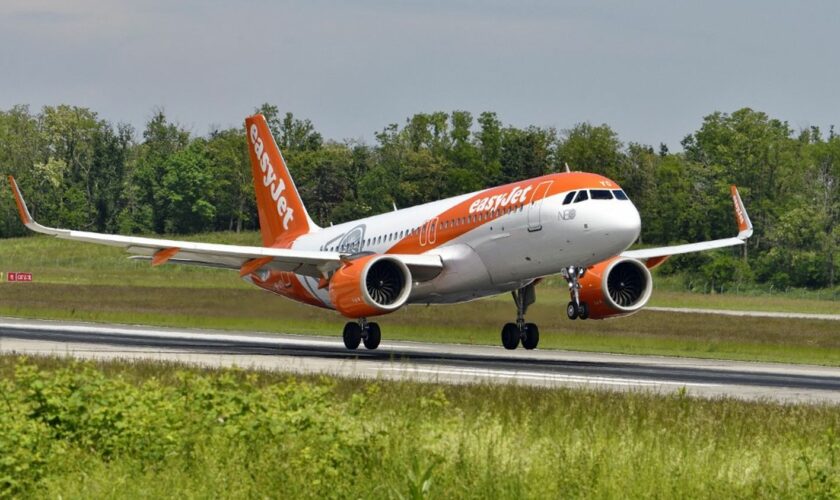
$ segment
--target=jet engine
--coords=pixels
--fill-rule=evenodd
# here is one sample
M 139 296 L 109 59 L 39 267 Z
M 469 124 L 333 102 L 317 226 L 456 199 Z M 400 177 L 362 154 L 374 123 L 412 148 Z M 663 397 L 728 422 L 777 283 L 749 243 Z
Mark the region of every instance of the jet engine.
M 381 254 L 366 256 L 346 261 L 333 275 L 329 283 L 329 293 L 331 302 L 340 313 L 349 318 L 358 318 L 379 315 L 391 312 L 402 306 L 407 300 L 410 294 L 412 285 L 412 277 L 407 265 L 397 258 Z
M 580 301 L 586 303 L 589 309 L 589 318 L 600 319 L 629 315 L 641 309 L 649 300 L 652 290 L 652 277 L 647 267 L 641 262 L 634 259 L 618 257 L 598 264 L 588 269 L 585 274 L 580 280 Z

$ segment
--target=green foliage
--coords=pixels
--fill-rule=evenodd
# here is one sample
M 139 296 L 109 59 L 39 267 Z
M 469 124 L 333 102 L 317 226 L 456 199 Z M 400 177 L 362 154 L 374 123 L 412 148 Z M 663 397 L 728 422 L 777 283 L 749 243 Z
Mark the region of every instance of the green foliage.
M 325 141 L 313 123 L 266 103 L 254 110 L 263 113 L 284 154 L 312 218 L 319 224 L 337 223 L 446 197 L 563 170 L 562 166 L 604 174 L 621 184 L 642 214 L 643 228 L 640 241 L 647 245 L 663 245 L 725 237 L 734 233 L 729 185 L 737 183 L 755 226 L 755 235 L 745 247 L 729 251 L 731 257 L 743 257 L 738 276 L 726 278 L 710 267 L 689 280 L 710 289 L 749 279 L 779 287 L 835 287 L 840 266 L 840 138 L 831 130 L 826 138 L 817 127 L 796 132 L 785 122 L 748 108 L 705 116 L 698 129 L 683 139 L 684 153 L 634 143 L 624 144 L 608 124 L 580 123 L 558 134 L 554 128 L 505 126 L 494 112 L 483 112 L 475 119 L 468 111 L 418 113 L 375 134 L 375 143 Z M 63 105 L 32 112 L 24 105 L 0 112 L 0 164 L 18 179 L 34 215 L 49 225 L 122 233 L 191 233 L 225 230 L 255 230 L 258 225 L 245 133 L 241 127 L 213 131 L 206 137 L 195 137 L 156 110 L 138 139 L 128 125 L 111 125 L 89 109 Z M 0 237 L 24 235 L 7 189 L 0 192 Z M 691 274 L 705 257 L 676 258 L 666 269 Z M 717 269 L 733 268 L 717 258 Z
M 684 390 L 670 396 L 573 389 L 540 389 L 512 385 L 458 386 L 318 377 L 299 378 L 283 374 L 227 370 L 209 371 L 150 362 L 93 364 L 46 358 L 30 360 L 0 356 L 0 481 L 0 497 L 102 497 L 351 498 L 760 497 L 837 497 L 839 413 L 837 407 L 694 399 Z
M 286 483 L 286 488 L 313 496 L 343 497 L 352 485 L 337 481 L 341 475 L 361 474 L 360 460 L 376 452 L 377 435 L 363 428 L 349 433 L 364 398 L 358 398 L 351 403 L 336 402 L 331 398 L 332 386 L 328 383 L 314 384 L 292 381 L 274 385 L 257 385 L 257 376 L 231 371 L 213 377 L 186 371 L 175 374 L 175 382 L 163 385 L 154 377 L 135 384 L 121 376 L 109 377 L 89 364 L 72 363 L 55 371 L 44 371 L 22 360 L 16 367 L 12 378 L 0 380 L 5 406 L 0 419 L 0 497 L 32 492 L 44 477 L 68 467 L 71 457 L 86 456 L 105 463 L 127 461 L 145 470 L 161 472 L 174 463 L 188 470 L 207 460 L 240 460 L 252 477 L 268 474 Z M 253 464 L 247 463 L 254 455 L 264 459 Z M 305 478 L 296 472 L 306 470 Z

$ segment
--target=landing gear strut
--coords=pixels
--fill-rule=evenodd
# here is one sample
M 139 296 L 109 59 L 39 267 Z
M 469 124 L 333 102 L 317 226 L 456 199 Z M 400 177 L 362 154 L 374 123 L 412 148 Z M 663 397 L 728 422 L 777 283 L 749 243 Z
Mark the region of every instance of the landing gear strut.
M 535 284 L 533 283 L 511 293 L 517 308 L 517 312 L 516 323 L 508 323 L 504 325 L 501 334 L 502 343 L 505 348 L 511 350 L 516 349 L 520 342 L 525 349 L 532 349 L 536 348 L 539 342 L 539 328 L 533 323 L 526 323 L 524 317 L 528 307 L 535 302 Z
M 589 315 L 589 308 L 586 303 L 580 301 L 580 292 L 581 286 L 579 280 L 585 275 L 586 269 L 582 267 L 570 266 L 562 270 L 561 274 L 567 280 L 570 291 L 570 301 L 567 306 L 567 316 L 573 320 L 577 318 L 583 319 L 587 319 Z
M 370 350 L 376 349 L 379 345 L 381 340 L 381 330 L 377 322 L 367 322 L 366 318 L 359 318 L 357 322 L 349 322 L 345 324 L 343 332 L 343 341 L 347 349 L 354 350 L 363 342 L 366 348 Z

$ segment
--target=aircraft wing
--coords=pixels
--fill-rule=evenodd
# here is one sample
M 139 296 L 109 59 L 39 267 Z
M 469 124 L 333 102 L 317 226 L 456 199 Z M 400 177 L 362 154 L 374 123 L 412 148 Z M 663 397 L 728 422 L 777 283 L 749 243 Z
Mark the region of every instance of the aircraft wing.
M 277 248 L 218 244 L 106 234 L 46 227 L 36 222 L 30 214 L 14 178 L 10 175 L 9 179 L 22 223 L 30 230 L 64 239 L 124 248 L 135 259 L 150 260 L 154 267 L 168 262 L 239 270 L 241 277 L 262 269 L 285 271 L 317 278 L 327 277 L 342 265 L 342 260 L 349 255 L 336 252 L 312 251 Z M 444 264 L 438 255 L 410 255 L 396 254 L 392 255 L 403 261 L 411 271 L 413 277 L 419 281 L 431 279 L 439 274 Z
M 734 237 L 689 244 L 684 244 L 672 246 L 624 251 L 620 256 L 641 260 L 646 262 L 647 267 L 652 268 L 662 263 L 672 255 L 696 252 L 745 244 L 746 240 L 753 234 L 753 227 L 736 186 L 732 185 L 730 190 L 739 231 L 738 235 Z

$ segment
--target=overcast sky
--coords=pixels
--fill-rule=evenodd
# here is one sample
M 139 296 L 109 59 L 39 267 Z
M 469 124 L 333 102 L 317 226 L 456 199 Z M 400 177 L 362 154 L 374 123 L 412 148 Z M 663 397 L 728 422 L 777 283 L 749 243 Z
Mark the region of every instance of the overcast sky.
M 836 36 L 840 22 L 840 2 L 832 1 L 567 1 L 448 0 L 423 2 L 388 0 L 282 2 L 278 1 L 157 0 L 2 0 L 0 7 L 0 109 L 24 102 L 37 111 L 43 105 L 65 103 L 89 107 L 108 120 L 130 122 L 140 131 L 156 106 L 164 108 L 169 117 L 197 134 L 206 134 L 212 126 L 237 126 L 259 103 L 268 102 L 312 120 L 325 137 L 373 139 L 373 133 L 414 113 L 442 110 L 496 111 L 504 124 L 552 126 L 562 129 L 583 121 L 611 124 L 623 140 L 678 148 L 682 137 L 698 128 L 704 115 L 749 106 L 789 122 L 795 128 L 840 124 L 840 58 Z

